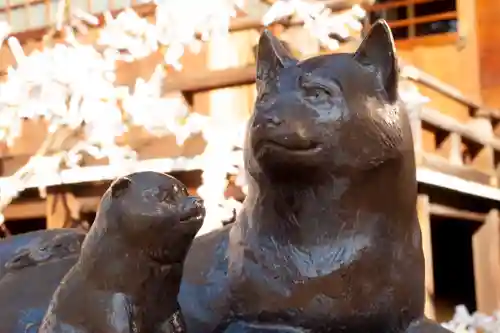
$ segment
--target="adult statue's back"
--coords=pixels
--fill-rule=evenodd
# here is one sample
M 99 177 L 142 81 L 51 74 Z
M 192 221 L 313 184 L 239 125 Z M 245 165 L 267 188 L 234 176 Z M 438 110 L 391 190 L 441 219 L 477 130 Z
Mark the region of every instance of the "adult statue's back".
M 17 333 L 36 332 L 38 325 L 41 321 L 50 302 L 53 293 L 58 286 L 60 281 L 77 260 L 85 234 L 82 230 L 74 229 L 53 229 L 27 233 L 10 237 L 0 241 L 0 332 Z
M 358 333 L 445 331 L 441 326 L 423 319 L 424 297 L 424 263 L 416 205 L 417 190 L 413 144 L 408 117 L 398 99 L 398 73 L 392 36 L 386 22 L 378 21 L 354 54 L 338 54 L 319 56 L 300 62 L 294 59 L 277 39 L 265 31 L 259 41 L 257 65 L 257 100 L 246 138 L 245 160 L 249 184 L 248 196 L 235 224 L 200 237 L 195 242 L 186 262 L 180 301 L 190 333 L 223 332 L 340 332 Z

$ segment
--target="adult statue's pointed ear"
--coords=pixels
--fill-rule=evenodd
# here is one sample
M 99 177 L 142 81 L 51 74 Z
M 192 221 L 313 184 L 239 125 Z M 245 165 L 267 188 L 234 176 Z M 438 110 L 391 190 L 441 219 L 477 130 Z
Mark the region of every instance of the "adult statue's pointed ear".
M 377 71 L 381 78 L 389 98 L 392 102 L 396 101 L 399 75 L 395 50 L 395 46 L 393 37 L 390 28 L 385 20 L 377 20 L 373 25 L 371 29 L 366 36 L 357 50 L 354 54 L 354 58 L 360 63 L 364 65 L 371 66 Z
M 257 72 L 256 77 L 258 81 L 264 81 L 275 78 L 279 70 L 290 65 L 298 63 L 297 61 L 284 46 L 269 30 L 265 29 L 261 35 L 258 43 L 257 56 Z

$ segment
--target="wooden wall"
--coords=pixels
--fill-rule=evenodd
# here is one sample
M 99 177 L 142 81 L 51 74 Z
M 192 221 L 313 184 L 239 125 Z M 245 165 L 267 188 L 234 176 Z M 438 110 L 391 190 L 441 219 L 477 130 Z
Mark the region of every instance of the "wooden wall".
M 405 40 L 397 41 L 398 53 L 403 59 L 422 70 L 455 87 L 463 93 L 477 100 L 480 100 L 481 94 L 479 80 L 479 60 L 477 50 L 476 27 L 476 20 L 474 0 L 456 0 L 458 24 L 458 32 L 448 33 L 430 36 L 421 37 L 406 41 Z
M 428 72 L 446 82 L 453 85 L 463 92 L 491 107 L 500 107 L 500 1 L 494 0 L 457 0 L 457 8 L 459 24 L 459 30 L 457 34 L 441 35 L 430 37 L 423 37 L 411 42 L 402 41 L 398 42 L 400 55 L 416 66 Z
M 500 16 L 500 2 L 495 0 L 468 0 L 476 3 L 477 27 L 478 50 L 480 61 L 480 78 L 482 93 L 485 102 L 490 105 L 496 107 L 500 107 Z

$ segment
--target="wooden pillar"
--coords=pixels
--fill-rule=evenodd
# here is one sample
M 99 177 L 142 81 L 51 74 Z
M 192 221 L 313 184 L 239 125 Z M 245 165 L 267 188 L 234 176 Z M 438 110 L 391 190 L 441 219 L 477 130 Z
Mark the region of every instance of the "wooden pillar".
M 217 139 L 213 142 L 208 143 L 205 151 L 206 157 L 209 161 L 226 158 L 224 153 L 231 150 L 234 131 L 238 125 L 248 118 L 254 102 L 254 94 L 249 91 L 249 87 L 241 86 L 211 90 L 197 95 L 205 98 L 205 111 L 210 115 L 212 131 L 218 135 Z M 207 58 L 207 69 L 212 70 L 220 70 L 233 67 L 235 68 L 248 66 L 254 62 L 253 48 L 259 36 L 255 31 L 242 31 L 229 34 L 228 36 L 212 40 L 208 43 Z M 205 165 L 203 172 L 203 190 L 206 196 L 204 200 L 207 208 L 207 213 L 204 224 L 199 234 L 203 234 L 222 226 L 214 209 L 209 210 L 209 207 L 214 207 L 224 199 L 224 192 L 227 186 L 225 179 L 227 175 L 226 170 L 216 165 Z M 197 111 L 198 105 L 194 104 Z
M 457 65 L 456 72 L 461 73 L 455 77 L 458 79 L 451 83 L 462 92 L 476 100 L 482 101 L 480 82 L 480 75 L 481 67 L 483 67 L 482 60 L 478 51 L 481 43 L 481 38 L 478 33 L 478 28 L 479 18 L 477 8 L 482 0 L 457 0 L 456 4 L 458 19 L 458 31 L 459 39 L 456 44 L 457 54 Z M 486 0 L 491 5 L 492 1 Z
M 500 308 L 500 222 L 498 212 L 499 211 L 495 209 L 490 211 L 484 223 L 473 235 L 473 254 L 475 283 L 477 310 L 487 314 L 491 314 Z
M 47 190 L 46 207 L 46 228 L 48 229 L 65 228 L 76 227 L 80 218 L 80 204 L 73 194 L 61 188 L 55 188 Z
M 427 317 L 433 319 L 435 318 L 434 289 L 434 279 L 433 270 L 432 249 L 431 235 L 430 212 L 429 195 L 422 194 L 418 196 L 417 203 L 417 210 L 422 236 L 422 244 L 425 261 L 425 307 L 424 312 Z

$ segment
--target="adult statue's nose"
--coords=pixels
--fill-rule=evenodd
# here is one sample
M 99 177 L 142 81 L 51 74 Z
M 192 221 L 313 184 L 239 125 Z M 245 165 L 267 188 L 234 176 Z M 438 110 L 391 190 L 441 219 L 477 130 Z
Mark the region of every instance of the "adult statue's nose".
M 279 126 L 283 123 L 282 119 L 281 119 L 275 115 L 265 115 L 264 118 L 265 126 L 270 127 L 275 127 Z

